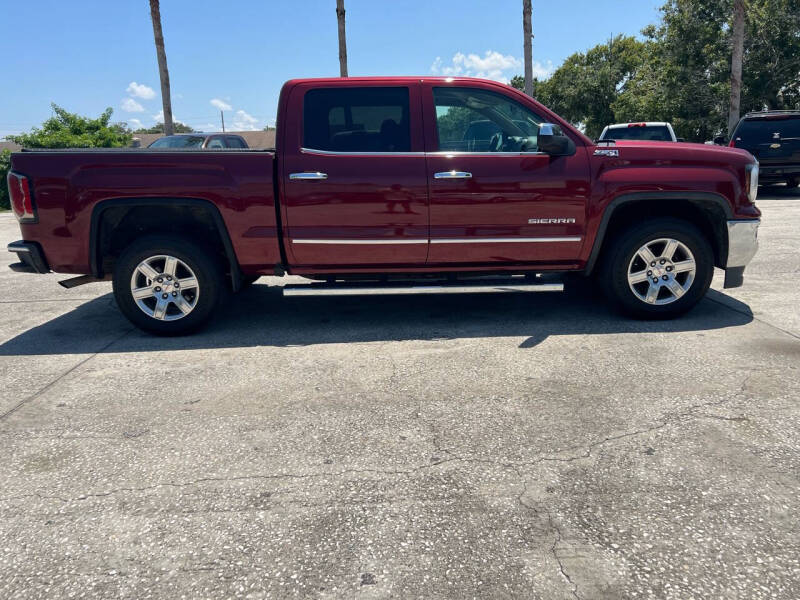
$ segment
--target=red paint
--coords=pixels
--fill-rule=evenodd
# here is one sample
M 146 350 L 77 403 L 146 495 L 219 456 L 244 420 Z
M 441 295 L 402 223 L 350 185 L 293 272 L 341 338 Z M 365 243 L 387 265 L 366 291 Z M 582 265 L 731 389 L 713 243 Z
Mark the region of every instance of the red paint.
M 619 141 L 610 147 L 620 150 L 620 157 L 595 156 L 593 142 L 536 101 L 507 86 L 487 80 L 391 77 L 296 80 L 286 83 L 280 95 L 276 152 L 157 152 L 153 151 L 13 153 L 12 170 L 29 178 L 39 223 L 20 224 L 24 240 L 39 242 L 53 271 L 88 274 L 90 262 L 89 236 L 92 211 L 102 201 L 120 198 L 189 198 L 205 200 L 218 207 L 243 272 L 270 273 L 281 260 L 280 244 L 284 245 L 288 271 L 299 274 L 359 272 L 428 272 L 482 270 L 581 269 L 587 262 L 605 210 L 620 194 L 655 191 L 712 193 L 723 199 L 737 218 L 757 218 L 760 213 L 745 194 L 745 166 L 754 161 L 747 151 L 698 144 Z M 546 120 L 559 124 L 576 145 L 576 154 L 564 158 L 535 154 L 438 154 L 431 87 L 435 86 L 479 87 L 509 96 Z M 376 86 L 409 87 L 411 152 L 400 155 L 331 155 L 303 150 L 303 94 L 312 88 Z M 581 240 L 538 243 L 484 243 L 481 239 L 517 236 L 529 238 L 577 237 Z M 297 244 L 302 239 L 406 242 L 389 244 Z M 329 174 L 325 181 L 290 181 L 289 173 L 318 171 Z M 434 179 L 433 173 L 451 170 L 471 172 L 471 180 Z M 467 239 L 470 244 L 429 243 L 429 239 Z M 279 201 L 283 238 L 276 220 L 275 201 Z M 566 220 L 560 223 L 528 223 L 553 217 Z

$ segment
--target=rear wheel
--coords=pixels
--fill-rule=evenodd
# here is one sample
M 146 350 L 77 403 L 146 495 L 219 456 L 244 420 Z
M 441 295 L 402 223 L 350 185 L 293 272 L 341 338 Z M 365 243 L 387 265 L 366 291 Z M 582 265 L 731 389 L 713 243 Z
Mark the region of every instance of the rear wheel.
M 116 262 L 113 277 L 114 295 L 120 310 L 136 326 L 146 331 L 159 335 L 179 335 L 189 333 L 200 328 L 210 319 L 219 303 L 225 288 L 221 266 L 212 253 L 184 238 L 158 235 L 146 237 L 136 241 L 124 250 Z
M 713 252 L 709 243 L 696 227 L 687 222 L 670 218 L 662 218 L 629 228 L 619 236 L 609 248 L 600 272 L 601 282 L 607 297 L 623 312 L 637 318 L 654 319 L 672 318 L 688 311 L 704 296 L 710 285 L 714 264 Z

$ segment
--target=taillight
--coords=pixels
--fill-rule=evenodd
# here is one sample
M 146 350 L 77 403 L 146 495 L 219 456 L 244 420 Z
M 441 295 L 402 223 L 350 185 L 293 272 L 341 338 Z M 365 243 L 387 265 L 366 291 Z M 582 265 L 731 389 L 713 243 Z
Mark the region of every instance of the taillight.
M 729 147 L 735 147 L 735 139 L 731 139 L 729 143 Z
M 28 178 L 13 172 L 9 172 L 7 176 L 7 180 L 12 209 L 19 222 L 36 222 L 36 214 Z

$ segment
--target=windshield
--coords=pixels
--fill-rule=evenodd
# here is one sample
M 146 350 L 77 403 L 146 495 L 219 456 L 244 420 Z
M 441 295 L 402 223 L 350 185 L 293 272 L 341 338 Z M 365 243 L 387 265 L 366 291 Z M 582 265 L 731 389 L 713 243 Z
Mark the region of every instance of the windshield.
M 151 148 L 201 148 L 205 139 L 203 136 L 166 136 L 158 139 L 149 146 Z
M 601 139 L 626 140 L 666 141 L 673 141 L 671 136 L 667 127 L 662 125 L 658 126 L 641 126 L 636 125 L 618 128 L 609 128 Z
M 770 143 L 775 140 L 792 138 L 796 139 L 800 138 L 800 116 L 791 116 L 793 117 L 775 118 L 764 118 L 746 119 L 741 122 L 733 135 L 733 139 L 740 139 L 745 143 Z

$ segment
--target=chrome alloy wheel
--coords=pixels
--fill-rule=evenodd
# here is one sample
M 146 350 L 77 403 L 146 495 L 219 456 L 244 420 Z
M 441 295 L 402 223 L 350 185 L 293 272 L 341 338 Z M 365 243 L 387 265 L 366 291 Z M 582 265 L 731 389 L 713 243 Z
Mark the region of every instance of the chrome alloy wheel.
M 190 314 L 197 304 L 200 291 L 197 279 L 194 272 L 186 263 L 175 257 L 167 255 L 157 255 L 148 258 L 139 263 L 132 275 L 130 285 L 131 293 L 138 307 L 146 314 L 154 319 L 173 322 Z
M 696 263 L 693 255 L 687 246 L 678 240 L 667 238 L 659 238 L 648 242 L 637 250 L 629 264 L 627 277 L 630 289 L 639 300 L 651 305 L 665 305 L 677 301 L 689 290 L 695 278 L 696 270 Z

